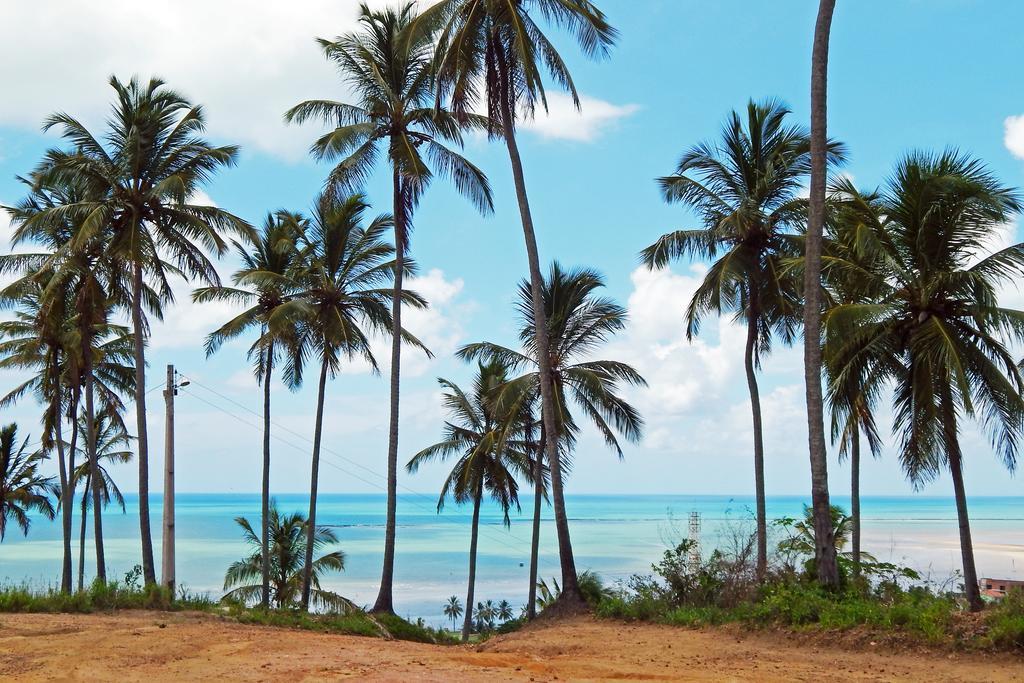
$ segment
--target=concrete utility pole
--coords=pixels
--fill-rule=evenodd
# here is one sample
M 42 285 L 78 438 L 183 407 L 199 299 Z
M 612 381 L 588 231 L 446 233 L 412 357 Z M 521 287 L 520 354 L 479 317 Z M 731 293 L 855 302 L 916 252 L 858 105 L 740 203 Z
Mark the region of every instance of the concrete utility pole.
M 190 384 L 187 380 L 177 383 L 174 365 L 168 364 L 165 387 L 163 392 L 165 400 L 165 448 L 164 471 L 162 551 L 162 584 L 171 590 L 172 596 L 175 588 L 175 518 L 174 499 L 175 495 L 174 472 L 174 401 L 178 388 Z

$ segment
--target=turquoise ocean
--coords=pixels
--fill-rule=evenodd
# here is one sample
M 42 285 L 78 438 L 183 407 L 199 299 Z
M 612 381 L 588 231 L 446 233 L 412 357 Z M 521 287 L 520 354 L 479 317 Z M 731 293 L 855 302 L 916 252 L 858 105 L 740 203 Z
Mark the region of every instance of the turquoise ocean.
M 753 497 L 739 496 L 643 495 L 568 495 L 567 507 L 577 567 L 596 571 L 610 584 L 636 573 L 647 573 L 668 546 L 689 535 L 690 512 L 701 513 L 700 544 L 704 553 L 729 542 L 737 530 L 752 529 Z M 442 603 L 451 595 L 465 596 L 471 508 L 448 505 L 438 514 L 434 498 L 411 494 L 399 496 L 395 598 L 398 613 L 434 624 L 443 624 Z M 950 578 L 961 564 L 953 499 L 917 496 L 862 498 L 864 548 L 881 560 L 909 566 L 939 582 Z M 260 502 L 257 494 L 179 494 L 176 499 L 177 581 L 192 591 L 221 596 L 225 567 L 248 552 L 233 518 L 244 515 L 258 525 Z M 324 585 L 363 605 L 373 603 L 379 579 L 384 529 L 384 496 L 379 494 L 321 494 L 318 505 L 318 523 L 333 527 L 348 558 L 345 573 L 327 577 Z M 508 600 L 517 607 L 525 602 L 528 582 L 532 495 L 505 528 L 499 508 L 487 502 L 482 509 L 476 599 Z M 1024 497 L 976 497 L 969 502 L 979 575 L 1024 579 Z M 11 525 L 0 548 L 0 583 L 48 587 L 58 583 L 61 547 L 58 523 L 36 518 L 26 539 Z M 121 576 L 139 561 L 137 497 L 127 496 L 127 512 L 108 507 L 104 517 L 107 563 L 111 576 Z M 558 575 L 557 551 L 551 509 L 546 507 L 543 514 L 540 574 L 549 579 Z M 770 496 L 767 502 L 768 518 L 799 517 L 806 499 L 796 496 Z M 281 512 L 306 511 L 309 499 L 302 494 L 275 495 Z M 151 499 L 155 550 L 160 553 L 160 496 Z M 92 546 L 87 542 L 87 574 L 91 573 Z M 849 500 L 840 496 L 832 500 L 848 510 Z M 76 568 L 79 517 L 75 510 Z

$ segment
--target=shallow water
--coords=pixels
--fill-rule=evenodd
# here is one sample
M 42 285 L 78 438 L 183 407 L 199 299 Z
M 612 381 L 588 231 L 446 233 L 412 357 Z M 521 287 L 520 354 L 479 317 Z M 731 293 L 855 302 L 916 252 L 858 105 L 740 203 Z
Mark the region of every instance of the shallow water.
M 649 570 L 669 544 L 689 535 L 689 513 L 696 510 L 701 516 L 701 545 L 705 553 L 731 539 L 735 531 L 751 527 L 753 497 L 664 495 L 574 495 L 566 497 L 577 568 L 595 570 L 609 583 Z M 471 509 L 448 505 L 438 515 L 433 497 L 399 495 L 395 598 L 398 613 L 442 624 L 441 604 L 453 593 L 464 601 Z M 909 566 L 942 581 L 961 566 L 953 499 L 915 496 L 862 498 L 863 548 L 881 559 Z M 257 525 L 261 502 L 256 494 L 180 494 L 176 501 L 178 581 L 190 589 L 220 595 L 226 566 L 248 553 L 234 518 L 245 515 Z M 345 574 L 327 577 L 324 584 L 361 604 L 373 603 L 379 579 L 384 519 L 384 496 L 375 494 L 323 494 L 318 499 L 318 522 L 335 528 L 347 557 Z M 508 600 L 517 607 L 525 602 L 528 578 L 531 498 L 506 530 L 497 507 L 489 503 L 482 508 L 476 599 Z M 979 575 L 1024 579 L 1024 497 L 978 497 L 969 501 Z M 0 549 L 0 581 L 45 586 L 58 583 L 60 552 L 59 524 L 36 519 L 27 540 L 11 527 Z M 104 517 L 107 564 L 113 577 L 122 575 L 139 561 L 137 498 L 128 495 L 126 515 L 109 507 Z M 540 575 L 549 578 L 558 575 L 557 550 L 550 508 L 543 514 Z M 767 500 L 768 518 L 800 517 L 804 498 L 774 496 Z M 281 512 L 305 511 L 309 503 L 303 494 L 276 495 Z M 155 550 L 160 554 L 160 496 L 151 499 Z M 834 502 L 848 509 L 849 500 L 836 496 Z M 87 575 L 90 571 L 91 545 L 87 543 Z M 75 547 L 77 554 L 78 516 L 75 510 Z

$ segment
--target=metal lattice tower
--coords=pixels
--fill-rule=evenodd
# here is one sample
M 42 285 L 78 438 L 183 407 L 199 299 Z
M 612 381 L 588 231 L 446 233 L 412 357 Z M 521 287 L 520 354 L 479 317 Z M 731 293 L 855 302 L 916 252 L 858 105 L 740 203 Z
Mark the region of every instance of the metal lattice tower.
M 695 567 L 699 566 L 701 559 L 700 543 L 701 523 L 700 513 L 696 511 L 691 511 L 689 522 L 689 538 L 691 542 L 688 559 L 691 566 Z

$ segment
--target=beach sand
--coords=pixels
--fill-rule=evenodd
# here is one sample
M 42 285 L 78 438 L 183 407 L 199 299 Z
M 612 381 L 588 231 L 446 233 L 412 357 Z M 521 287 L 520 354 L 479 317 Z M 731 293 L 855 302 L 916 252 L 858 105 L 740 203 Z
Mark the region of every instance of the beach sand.
M 626 680 L 715 681 L 1024 681 L 1024 659 L 1010 655 L 929 653 L 914 649 L 899 652 L 869 645 L 857 647 L 772 633 L 747 634 L 727 629 L 694 630 L 599 620 L 588 617 L 537 625 L 477 646 L 446 647 L 244 625 L 205 614 L 133 612 L 99 615 L 0 615 L 0 679 L 18 681 L 67 680 L 142 681 L 224 680 L 296 682 L 341 679 L 385 681 L 479 681 Z

